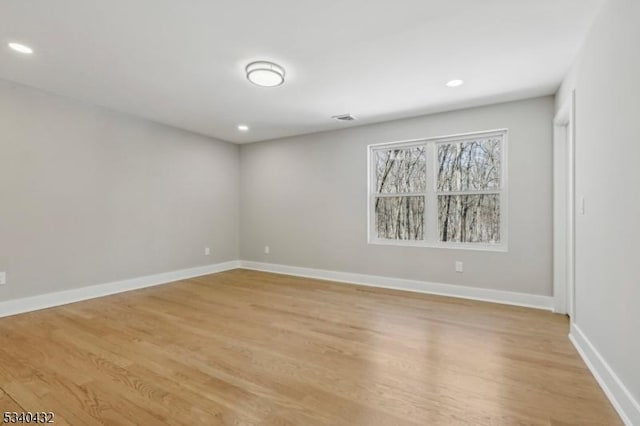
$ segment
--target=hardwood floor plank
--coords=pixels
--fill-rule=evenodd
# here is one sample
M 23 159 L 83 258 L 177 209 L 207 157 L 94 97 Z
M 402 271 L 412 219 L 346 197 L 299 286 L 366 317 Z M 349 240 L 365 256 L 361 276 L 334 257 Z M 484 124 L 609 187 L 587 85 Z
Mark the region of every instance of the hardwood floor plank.
M 3 389 L 0 389 L 0 416 L 4 412 L 24 412 L 25 410 L 13 399 L 6 393 L 5 393 Z
M 294 425 L 621 425 L 619 418 L 568 340 L 566 317 L 524 308 L 351 285 L 244 270 L 236 270 L 26 314 L 0 319 L 0 338 L 12 344 L 0 346 L 0 407 L 57 412 L 56 424 L 91 425 L 175 424 Z

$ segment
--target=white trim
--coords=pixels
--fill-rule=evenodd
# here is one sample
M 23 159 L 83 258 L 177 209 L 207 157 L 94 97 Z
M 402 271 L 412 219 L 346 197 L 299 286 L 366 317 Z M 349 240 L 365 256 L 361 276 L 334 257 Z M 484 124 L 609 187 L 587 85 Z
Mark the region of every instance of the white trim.
M 554 213 L 554 268 L 553 273 L 554 301 L 554 311 L 558 313 L 566 313 L 571 317 L 575 317 L 575 300 L 574 296 L 575 280 L 575 167 L 575 90 L 571 98 L 560 108 L 554 119 Z
M 502 189 L 496 190 L 489 190 L 467 191 L 432 191 L 437 196 L 450 196 L 473 195 L 501 195 Z M 381 194 L 378 194 L 377 197 L 381 197 Z M 405 194 L 398 194 L 403 196 Z
M 553 298 L 548 296 L 537 295 L 490 289 L 404 279 L 370 275 L 324 270 L 242 260 L 239 267 L 246 269 L 319 279 L 366 286 L 400 290 L 482 301 L 540 309 L 547 310 L 552 310 Z
M 13 315 L 67 304 L 124 292 L 168 283 L 204 275 L 235 269 L 239 268 L 240 260 L 221 263 L 162 273 L 91 286 L 28 297 L 0 302 L 0 318 Z
M 388 240 L 376 238 L 369 241 L 368 244 L 375 245 L 381 245 L 402 247 L 425 248 L 450 249 L 455 250 L 469 250 L 495 252 L 508 252 L 508 248 L 502 245 L 496 244 L 470 243 L 449 242 L 445 243 L 441 242 L 429 243 L 425 243 L 424 241 L 406 240 L 399 241 L 390 239 Z
M 508 252 L 508 129 L 505 128 L 459 134 L 371 144 L 367 146 L 367 244 L 394 246 L 444 249 L 454 249 L 501 252 Z M 501 137 L 501 187 L 496 190 L 470 191 L 453 191 L 443 192 L 437 191 L 434 179 L 437 168 L 437 158 L 435 146 L 439 144 L 463 142 L 473 138 L 488 138 L 491 137 Z M 500 243 L 490 243 L 440 242 L 438 236 L 438 224 L 437 197 L 441 195 L 476 195 L 479 194 L 497 194 L 500 199 Z M 393 147 L 408 148 L 424 145 L 427 165 L 427 179 L 425 191 L 416 193 L 377 193 L 373 185 L 375 181 L 375 169 L 372 165 L 374 152 L 387 150 Z M 374 206 L 377 198 L 394 197 L 406 197 L 409 196 L 420 196 L 425 198 L 424 231 L 424 240 L 393 240 L 381 239 L 376 236 L 374 213 Z M 435 172 L 429 173 L 430 169 Z
M 486 137 L 494 136 L 498 136 L 509 130 L 506 128 L 498 128 L 500 129 L 495 129 L 483 131 L 478 131 L 462 133 L 451 135 L 436 136 L 424 138 L 419 138 L 396 141 L 389 141 L 372 144 L 369 146 L 382 147 L 389 145 L 401 144 L 406 145 L 414 143 L 419 146 L 425 142 L 436 141 L 442 141 L 443 143 L 467 140 L 466 139 L 471 136 L 475 136 L 481 134 Z
M 618 413 L 624 423 L 629 426 L 640 425 L 640 403 L 633 396 L 606 361 L 579 327 L 572 322 L 570 331 L 569 338 L 606 395 Z

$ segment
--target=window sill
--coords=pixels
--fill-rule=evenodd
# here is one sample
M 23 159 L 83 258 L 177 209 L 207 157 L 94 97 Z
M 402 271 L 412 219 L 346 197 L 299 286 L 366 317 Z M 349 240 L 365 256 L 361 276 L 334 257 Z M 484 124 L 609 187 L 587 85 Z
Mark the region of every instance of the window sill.
M 426 248 L 444 249 L 463 250 L 477 251 L 498 252 L 508 252 L 508 248 L 506 244 L 492 244 L 462 243 L 433 243 L 421 241 L 391 240 L 370 239 L 367 244 L 375 245 L 379 245 L 403 247 Z

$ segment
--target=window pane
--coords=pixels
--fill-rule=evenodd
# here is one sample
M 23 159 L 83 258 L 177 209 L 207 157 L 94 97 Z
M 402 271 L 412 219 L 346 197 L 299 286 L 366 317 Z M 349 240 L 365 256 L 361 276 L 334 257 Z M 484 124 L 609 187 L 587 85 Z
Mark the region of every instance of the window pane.
M 438 144 L 438 191 L 463 191 L 500 189 L 501 165 L 501 145 L 502 139 L 494 137 L 467 141 L 460 143 Z
M 376 226 L 378 238 L 398 240 L 424 240 L 424 224 L 425 200 L 423 196 L 410 196 L 408 197 L 382 197 L 376 198 L 375 205 L 375 214 Z
M 376 189 L 378 193 L 397 193 L 420 192 L 425 191 L 426 187 L 426 163 L 425 148 L 422 146 L 410 148 L 396 149 L 375 152 L 376 184 Z
M 450 195 L 438 196 L 439 224 L 440 241 L 445 242 L 500 243 L 500 194 L 480 194 L 478 195 Z

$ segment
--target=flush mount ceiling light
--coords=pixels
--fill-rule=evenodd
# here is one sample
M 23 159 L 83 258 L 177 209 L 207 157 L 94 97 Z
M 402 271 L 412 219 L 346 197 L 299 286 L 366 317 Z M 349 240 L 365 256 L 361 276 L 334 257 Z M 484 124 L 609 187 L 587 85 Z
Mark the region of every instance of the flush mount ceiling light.
M 458 87 L 464 84 L 464 81 L 459 79 L 453 79 L 455 80 L 451 80 L 445 84 L 447 85 L 445 86 L 452 88 Z
M 240 131 L 245 132 L 249 130 L 249 126 L 242 124 L 241 124 L 237 126 L 237 129 Z
M 18 52 L 25 54 L 31 54 L 33 53 L 33 49 L 25 45 L 19 43 L 11 42 L 7 44 L 10 48 Z
M 247 79 L 255 85 L 266 87 L 272 87 L 282 85 L 284 82 L 285 72 L 284 68 L 274 63 L 265 61 L 258 61 L 248 64 L 245 70 Z

